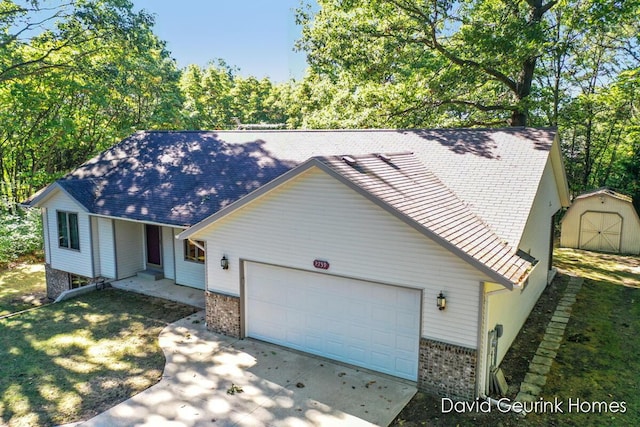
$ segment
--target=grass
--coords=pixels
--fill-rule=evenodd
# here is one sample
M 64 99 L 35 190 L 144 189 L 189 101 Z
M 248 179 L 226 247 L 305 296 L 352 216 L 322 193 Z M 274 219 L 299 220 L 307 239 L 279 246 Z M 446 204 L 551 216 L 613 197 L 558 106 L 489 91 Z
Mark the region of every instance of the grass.
M 590 402 L 626 402 L 627 413 L 592 412 L 555 415 L 537 414 L 529 416 L 541 425 L 545 425 L 554 420 L 561 420 L 567 426 L 640 425 L 640 387 L 638 381 L 640 367 L 640 289 L 613 285 L 609 283 L 586 280 L 573 308 L 573 314 L 565 332 L 565 340 L 553 365 L 542 394 L 546 401 L 557 397 L 568 404 L 569 399 Z
M 0 321 L 0 424 L 12 427 L 57 425 L 89 418 L 159 382 L 165 361 L 157 339 L 159 333 L 168 324 L 196 311 L 193 307 L 154 298 L 109 289 L 84 295 L 62 303 L 49 305 Z
M 496 426 L 627 426 L 640 425 L 640 338 L 640 257 L 605 254 L 569 249 L 559 249 L 554 252 L 554 263 L 561 272 L 586 278 L 577 298 L 562 343 L 542 391 L 542 400 L 553 402 L 555 398 L 562 402 L 564 413 L 538 412 L 529 414 L 524 418 L 509 414 L 503 414 L 494 409 L 490 414 L 473 412 L 462 414 L 441 413 L 440 398 L 418 393 L 391 426 Z M 502 367 L 517 366 L 529 346 L 537 347 L 541 337 L 540 330 L 546 326 L 546 316 L 536 312 L 538 307 L 552 307 L 559 296 L 548 291 L 554 287 L 547 288 L 502 363 Z M 605 412 L 603 402 L 608 406 L 614 402 L 625 402 L 626 412 Z M 567 413 L 570 398 L 573 403 L 582 402 L 583 408 L 591 411 Z M 564 281 L 567 276 L 559 276 L 556 280 Z
M 47 302 L 44 267 L 43 263 L 37 264 L 20 263 L 11 265 L 8 269 L 0 270 L 0 317 L 7 314 L 12 313 L 43 304 Z
M 591 402 L 626 402 L 627 411 L 623 413 L 590 411 L 568 414 L 562 414 L 561 418 L 547 414 L 534 414 L 530 419 L 542 425 L 559 418 L 565 426 L 640 425 L 640 385 L 637 380 L 640 373 L 640 284 L 640 257 L 612 255 L 571 249 L 558 249 L 555 255 L 558 267 L 573 274 L 583 277 L 585 281 L 574 305 L 571 319 L 565 332 L 565 339 L 543 390 L 543 397 L 547 400 L 557 396 L 566 402 L 570 399 Z M 593 405 L 584 404 L 585 409 Z
M 554 251 L 554 263 L 561 271 L 578 276 L 593 281 L 640 288 L 640 257 L 636 256 L 628 256 L 599 253 L 567 248 L 559 248 Z

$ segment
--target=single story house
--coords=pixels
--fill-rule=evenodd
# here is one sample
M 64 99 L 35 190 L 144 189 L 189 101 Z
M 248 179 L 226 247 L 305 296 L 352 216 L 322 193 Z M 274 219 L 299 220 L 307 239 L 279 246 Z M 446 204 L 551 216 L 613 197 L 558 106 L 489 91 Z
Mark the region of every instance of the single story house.
M 582 194 L 574 198 L 573 202 L 561 220 L 561 236 L 560 245 L 564 247 L 606 252 L 630 254 L 640 254 L 640 220 L 630 197 L 607 188 L 600 188 Z
M 498 366 L 546 285 L 551 264 L 553 216 L 570 202 L 556 129 L 508 128 L 498 129 L 273 131 L 139 132 L 92 159 L 32 197 L 27 204 L 43 209 L 47 279 L 50 296 L 63 291 L 79 278 L 124 278 L 151 267 L 179 284 L 205 290 L 207 326 L 214 331 L 238 337 L 252 337 L 411 380 L 422 390 L 466 400 L 487 393 L 490 366 Z

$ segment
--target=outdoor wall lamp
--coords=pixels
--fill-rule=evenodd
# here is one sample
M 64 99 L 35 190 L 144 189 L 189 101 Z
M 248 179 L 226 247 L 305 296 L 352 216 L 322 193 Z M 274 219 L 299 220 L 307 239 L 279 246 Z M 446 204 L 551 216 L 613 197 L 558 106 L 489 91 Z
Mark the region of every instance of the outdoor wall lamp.
M 443 310 L 446 308 L 446 297 L 444 296 L 442 290 L 437 297 L 437 305 L 438 309 L 442 311 Z
M 229 262 L 225 255 L 224 254 L 220 261 L 220 265 L 223 270 L 227 270 L 229 267 Z

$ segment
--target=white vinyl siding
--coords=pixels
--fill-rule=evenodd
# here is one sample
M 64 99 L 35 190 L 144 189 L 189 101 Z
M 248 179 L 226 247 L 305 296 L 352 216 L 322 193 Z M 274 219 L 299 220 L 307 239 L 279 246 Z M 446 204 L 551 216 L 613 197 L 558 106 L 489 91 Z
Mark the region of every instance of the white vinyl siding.
M 94 276 L 102 276 L 101 270 L 100 249 L 100 239 L 98 223 L 98 218 L 94 217 L 90 217 L 91 230 L 92 236 L 92 247 L 94 271 Z
M 161 227 L 162 254 L 163 264 L 163 273 L 165 278 L 171 279 L 175 279 L 174 252 L 175 251 L 174 247 L 176 243 L 180 244 L 182 242 L 176 242 L 174 234 L 173 228 L 167 227 Z
M 49 259 L 51 267 L 55 269 L 86 277 L 93 277 L 93 270 L 92 249 L 89 217 L 82 207 L 71 198 L 61 191 L 56 191 L 46 201 L 46 210 L 47 224 L 46 229 L 48 234 L 50 253 Z M 77 213 L 78 219 L 78 224 L 79 250 L 63 248 L 58 245 L 58 230 L 57 217 L 58 212 L 66 212 Z
M 503 336 L 499 339 L 498 362 L 501 361 L 529 315 L 531 310 L 546 287 L 549 264 L 549 257 L 552 217 L 561 207 L 560 201 L 552 170 L 551 159 L 549 159 L 546 166 L 520 243 L 519 248 L 529 253 L 539 261 L 530 276 L 523 290 L 515 289 L 510 292 L 500 292 L 489 296 L 488 307 L 487 327 L 490 331 L 497 324 L 503 324 Z M 495 285 L 490 290 L 495 288 L 499 285 Z
M 175 270 L 175 282 L 178 284 L 199 289 L 205 289 L 205 264 L 202 263 L 185 260 L 184 241 L 176 241 L 175 248 L 175 259 L 176 263 Z M 207 254 L 204 258 L 208 258 Z
M 343 184 L 316 169 L 311 169 L 266 195 L 198 233 L 192 238 L 207 241 L 207 277 L 209 290 L 239 296 L 239 260 L 244 259 L 346 277 L 424 290 L 421 333 L 424 337 L 473 348 L 477 347 L 480 282 L 487 280 L 486 276 L 439 245 Z M 447 309 L 443 312 L 436 308 L 436 297 L 441 290 L 447 296 Z M 314 269 L 313 262 L 316 258 L 330 262 L 330 268 L 325 271 Z M 229 258 L 229 270 L 221 270 L 220 259 L 224 254 Z
M 97 232 L 99 249 L 100 269 L 100 275 L 109 278 L 116 278 L 116 265 L 115 258 L 114 237 L 113 220 L 108 218 L 95 217 L 97 225 Z
M 43 207 L 41 210 L 41 215 L 43 227 L 43 235 L 44 251 L 45 261 L 47 264 L 51 264 L 51 253 L 50 255 L 51 250 L 49 230 L 47 209 Z
M 581 247 L 592 250 L 612 251 L 612 247 L 605 242 L 589 241 L 584 229 L 586 223 L 585 218 L 603 222 L 595 225 L 605 229 L 614 224 L 610 220 L 620 219 L 618 240 L 614 242 L 619 245 L 619 253 L 640 254 L 640 221 L 632 203 L 606 194 L 594 194 L 594 195 L 574 200 L 573 204 L 562 219 L 561 247 L 577 248 Z M 598 220 L 597 216 L 603 216 Z
M 129 221 L 115 220 L 115 231 L 117 262 L 117 279 L 129 277 L 144 269 L 144 249 L 143 245 L 144 239 L 143 228 L 143 224 Z

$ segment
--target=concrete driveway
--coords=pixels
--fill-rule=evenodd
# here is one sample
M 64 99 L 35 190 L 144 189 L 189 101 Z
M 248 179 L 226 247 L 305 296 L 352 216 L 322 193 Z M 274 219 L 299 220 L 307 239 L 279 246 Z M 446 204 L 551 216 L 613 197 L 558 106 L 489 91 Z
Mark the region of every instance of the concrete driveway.
M 355 368 L 250 339 L 238 340 L 206 331 L 203 311 L 167 326 L 160 335 L 159 340 L 167 360 L 162 379 L 158 384 L 80 425 L 89 426 L 278 426 L 343 425 L 347 426 L 388 425 L 416 392 L 415 385 L 407 381 Z

